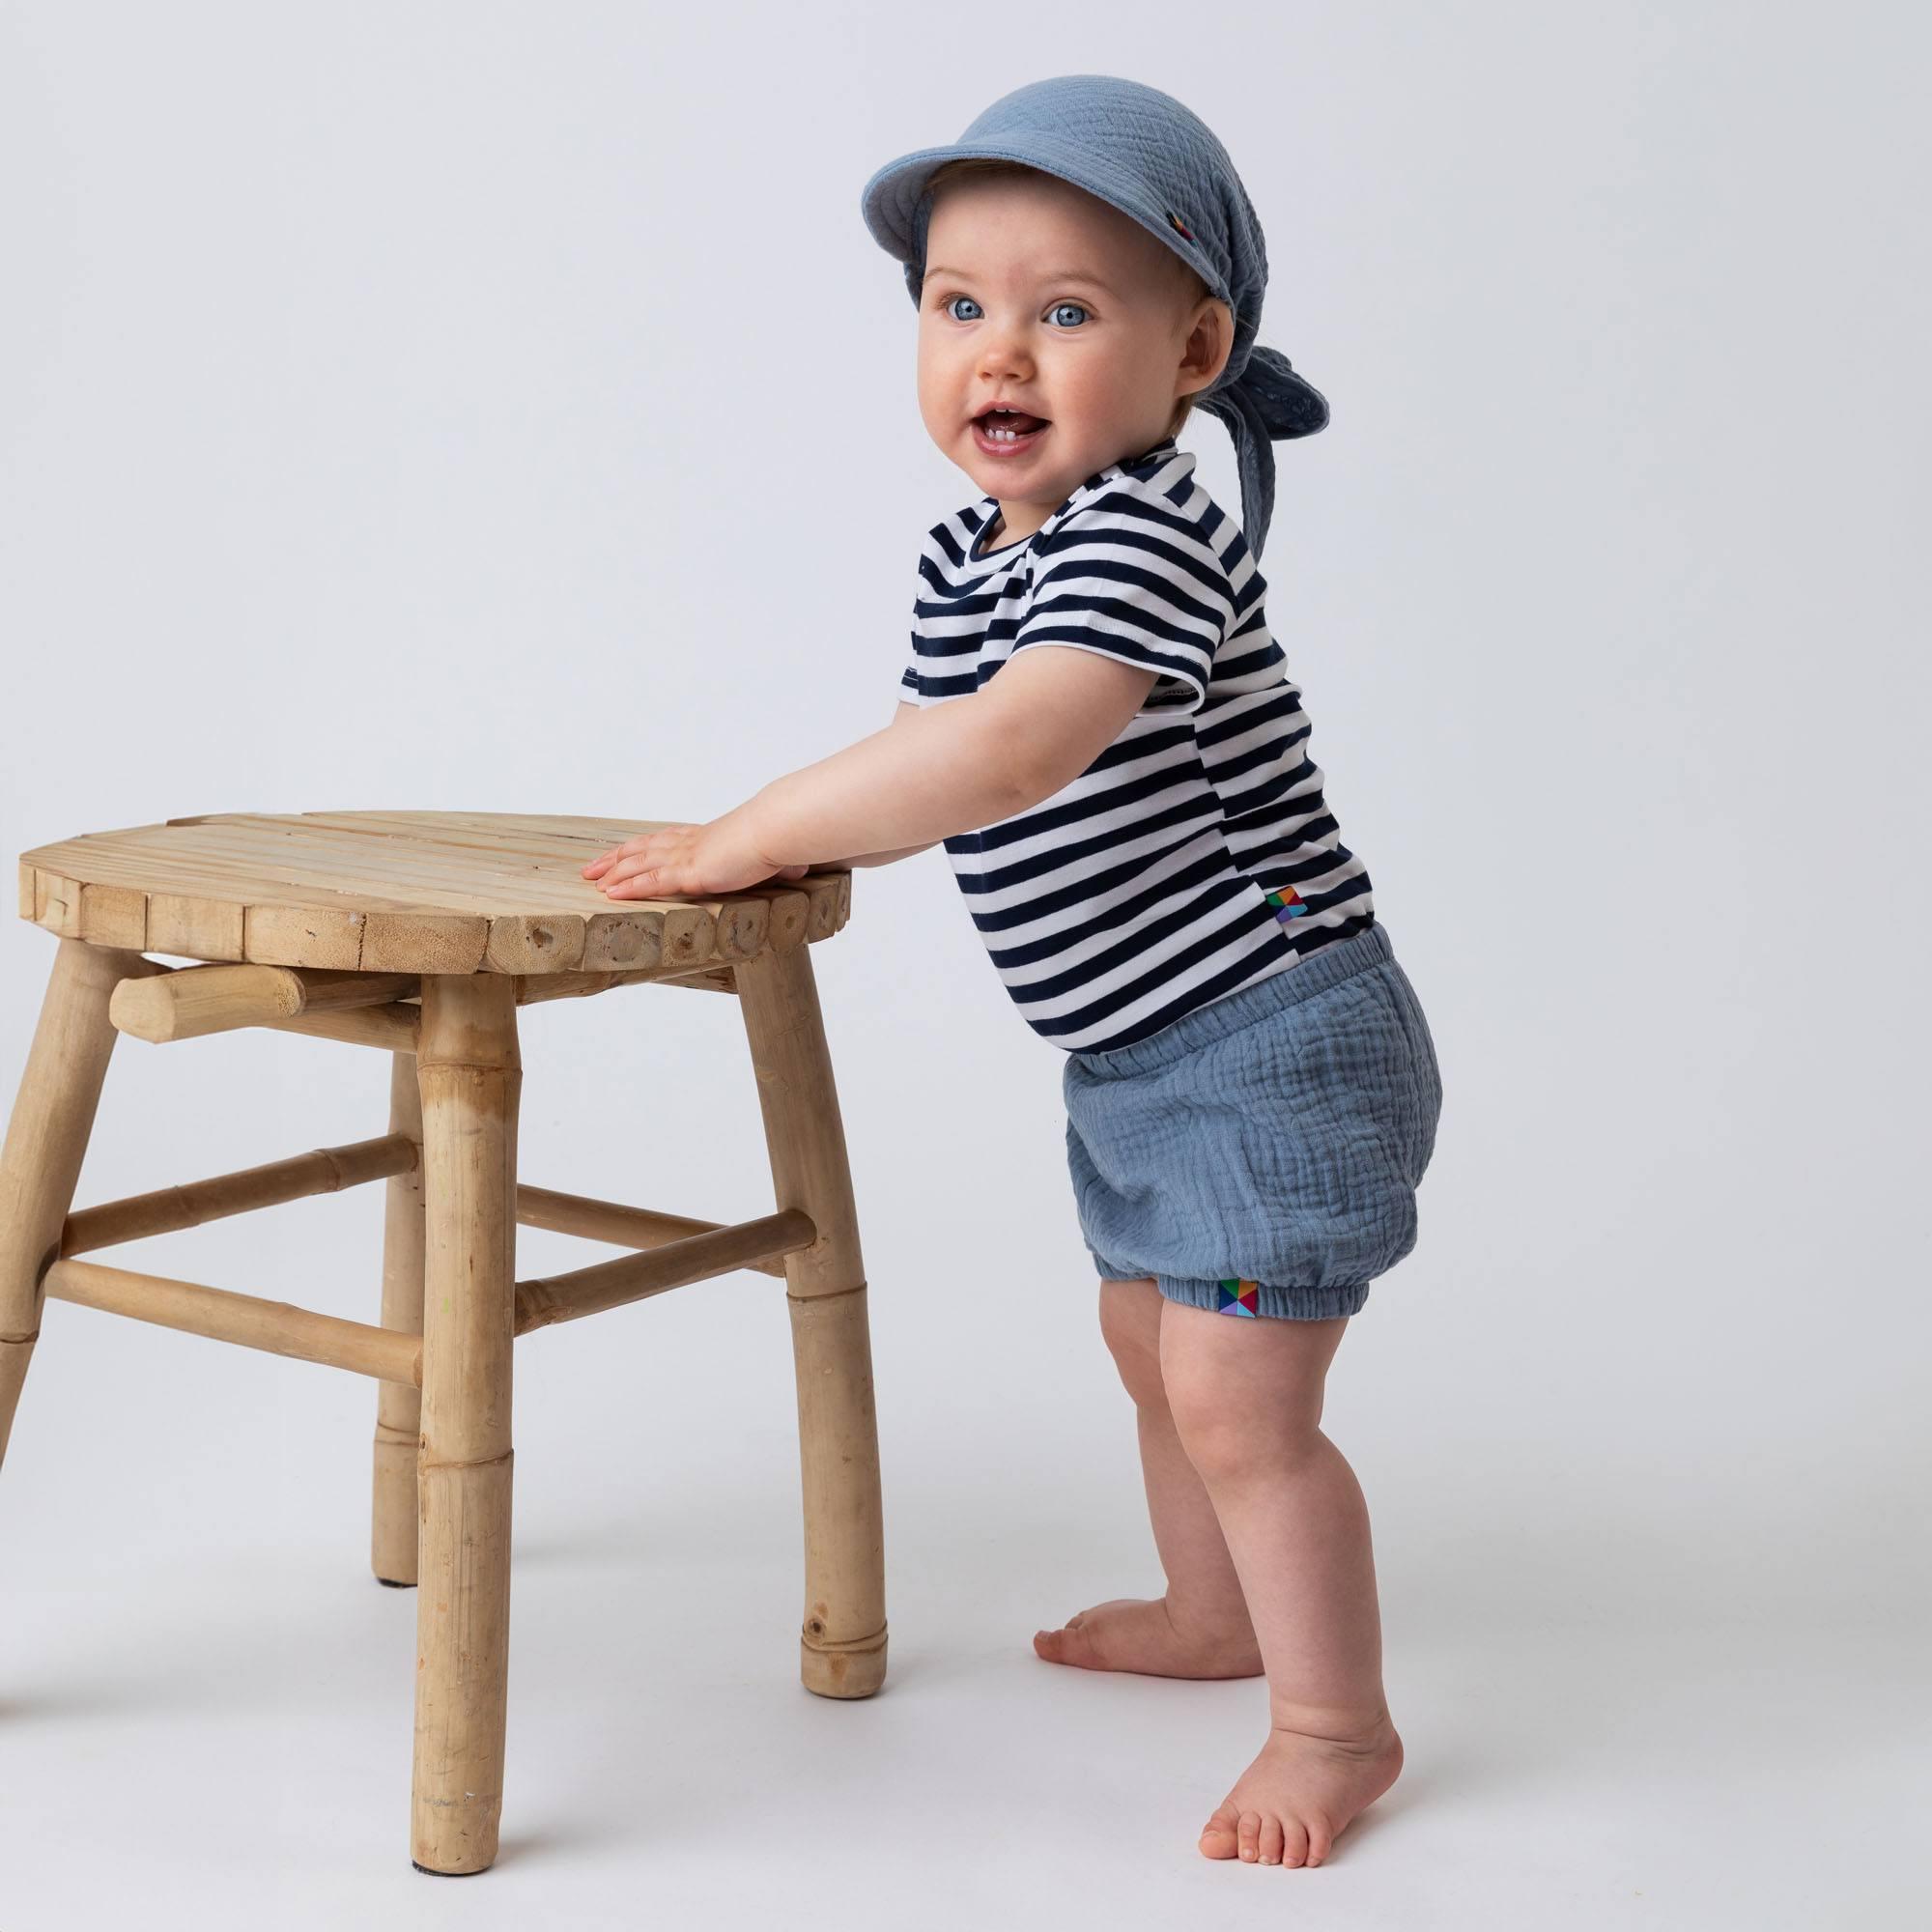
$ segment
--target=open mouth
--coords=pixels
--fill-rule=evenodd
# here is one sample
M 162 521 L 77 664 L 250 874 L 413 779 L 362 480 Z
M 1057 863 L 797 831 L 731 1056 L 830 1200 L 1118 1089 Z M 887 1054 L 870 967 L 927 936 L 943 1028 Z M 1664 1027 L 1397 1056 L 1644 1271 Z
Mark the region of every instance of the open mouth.
M 981 450 L 992 455 L 1009 455 L 1032 446 L 1050 427 L 1050 420 L 1024 412 L 993 409 L 973 419 L 976 441 Z

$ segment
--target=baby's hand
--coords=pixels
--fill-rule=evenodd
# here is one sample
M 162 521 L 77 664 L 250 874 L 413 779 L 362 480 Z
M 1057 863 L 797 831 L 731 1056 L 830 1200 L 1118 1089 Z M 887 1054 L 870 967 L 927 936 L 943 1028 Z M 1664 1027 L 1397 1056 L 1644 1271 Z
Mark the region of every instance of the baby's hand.
M 636 836 L 591 860 L 581 871 L 611 898 L 657 898 L 704 895 L 745 889 L 772 877 L 796 878 L 807 873 L 806 864 L 777 866 L 756 851 L 738 811 L 705 824 L 677 824 Z

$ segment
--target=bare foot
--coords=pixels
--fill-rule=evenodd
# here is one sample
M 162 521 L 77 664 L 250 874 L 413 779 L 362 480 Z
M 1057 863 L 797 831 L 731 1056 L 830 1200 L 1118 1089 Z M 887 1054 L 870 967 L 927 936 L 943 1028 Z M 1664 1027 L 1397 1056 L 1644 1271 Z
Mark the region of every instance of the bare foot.
M 1403 1766 L 1403 1746 L 1386 1713 L 1376 1726 L 1358 1738 L 1323 1738 L 1277 1728 L 1205 1828 L 1198 1846 L 1207 1857 L 1292 1866 L 1321 1864 L 1349 1822 L 1391 1786 Z
M 1037 1632 L 1033 1639 L 1037 1654 L 1046 1661 L 1086 1668 L 1190 1678 L 1231 1678 L 1259 1676 L 1263 1671 L 1261 1653 L 1251 1627 L 1236 1632 L 1202 1630 L 1174 1620 L 1165 1598 L 1154 1600 L 1114 1599 L 1074 1615 L 1062 1630 Z

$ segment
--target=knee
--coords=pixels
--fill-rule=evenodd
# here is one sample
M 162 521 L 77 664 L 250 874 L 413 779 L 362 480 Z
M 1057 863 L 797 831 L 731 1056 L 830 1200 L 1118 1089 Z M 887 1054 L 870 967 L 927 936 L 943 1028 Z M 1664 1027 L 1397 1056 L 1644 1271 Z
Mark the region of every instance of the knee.
M 1238 1419 L 1229 1413 L 1225 1404 L 1217 1404 L 1209 1391 L 1184 1384 L 1170 1393 L 1170 1406 L 1178 1435 L 1191 1463 L 1204 1481 L 1216 1482 L 1233 1476 L 1243 1463 L 1253 1461 L 1253 1442 L 1243 1443 L 1244 1432 Z
M 1124 1387 L 1138 1406 L 1162 1406 L 1166 1400 L 1160 1357 L 1160 1298 L 1152 1279 L 1129 1281 L 1104 1280 L 1101 1287 L 1100 1315 L 1102 1333 Z
M 1256 1391 L 1236 1381 L 1201 1373 L 1199 1364 L 1182 1370 L 1170 1363 L 1164 1378 L 1166 1396 L 1182 1447 L 1198 1474 L 1208 1484 L 1234 1481 L 1261 1469 L 1275 1475 L 1321 1452 L 1327 1442 L 1319 1426 L 1321 1413 L 1285 1398 L 1280 1390 Z

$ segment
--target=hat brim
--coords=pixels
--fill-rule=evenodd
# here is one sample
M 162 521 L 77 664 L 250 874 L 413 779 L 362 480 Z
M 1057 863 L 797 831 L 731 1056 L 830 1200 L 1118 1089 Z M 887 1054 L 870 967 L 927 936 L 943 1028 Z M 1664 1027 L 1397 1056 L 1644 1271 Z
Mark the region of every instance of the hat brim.
M 931 176 L 950 161 L 968 158 L 1006 159 L 1053 176 L 1092 194 L 1123 213 L 1189 263 L 1223 299 L 1229 298 L 1212 265 L 1197 250 L 1183 245 L 1159 212 L 1149 206 L 1136 177 L 1082 151 L 1060 152 L 1045 140 L 1022 149 L 1009 143 L 958 142 L 913 151 L 876 171 L 862 189 L 861 214 L 877 243 L 909 268 L 917 263 L 915 215 Z

